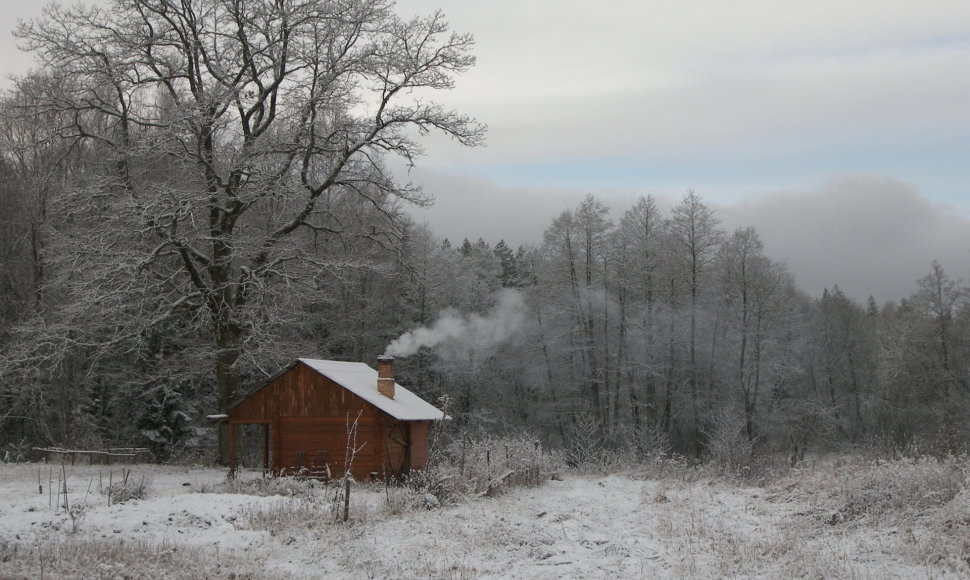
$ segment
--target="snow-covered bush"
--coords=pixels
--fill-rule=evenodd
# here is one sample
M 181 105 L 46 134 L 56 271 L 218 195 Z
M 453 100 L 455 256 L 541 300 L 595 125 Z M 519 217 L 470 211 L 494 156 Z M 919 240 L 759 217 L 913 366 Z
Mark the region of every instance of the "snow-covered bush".
M 704 431 L 707 452 L 711 463 L 721 474 L 742 477 L 750 473 L 753 450 L 753 445 L 745 433 L 745 418 L 742 413 L 729 409 L 724 409 L 716 414 L 708 428 Z
M 831 520 L 835 523 L 871 515 L 882 517 L 892 517 L 917 513 L 930 508 L 945 505 L 959 493 L 966 483 L 967 475 L 965 458 L 947 458 L 924 457 L 916 459 L 904 458 L 894 461 L 877 461 L 862 469 L 843 470 L 844 479 L 841 483 L 841 504 Z
M 612 453 L 608 450 L 601 423 L 589 413 L 584 413 L 577 416 L 567 431 L 564 443 L 564 454 L 567 465 L 573 468 L 585 471 L 601 468 L 605 465 L 613 462 Z
M 280 496 L 292 498 L 301 498 L 312 499 L 314 495 L 314 490 L 325 485 L 321 482 L 310 478 L 280 476 L 278 477 L 259 477 L 244 479 L 240 477 L 228 478 L 220 489 L 214 489 L 208 491 L 219 491 L 225 493 L 231 493 L 261 496 Z
M 0 448 L 0 463 L 19 463 L 27 460 L 32 447 L 26 439 L 22 439 L 18 442 L 9 442 Z
M 627 472 L 631 478 L 646 480 L 658 480 L 673 479 L 685 484 L 695 481 L 704 474 L 694 463 L 684 456 L 675 454 L 668 456 L 656 456 L 645 458 Z
M 434 509 L 441 506 L 440 496 L 446 496 L 444 490 L 439 488 L 435 494 L 430 488 L 436 483 L 427 471 L 419 471 L 411 474 L 403 481 L 403 485 L 390 484 L 385 487 L 384 506 L 384 511 L 391 515 L 398 515 L 421 509 Z
M 669 437 L 660 427 L 652 427 L 635 434 L 631 434 L 632 441 L 632 445 L 637 452 L 638 458 L 642 461 L 650 461 L 670 457 L 672 453 L 672 445 Z
M 178 386 L 164 384 L 156 386 L 142 396 L 140 406 L 143 410 L 137 424 L 143 443 L 159 461 L 168 461 L 176 454 L 184 452 L 186 442 L 194 433 L 191 423 L 192 406 L 183 396 Z
M 965 482 L 963 488 L 942 508 L 935 511 L 928 519 L 929 534 L 919 537 L 910 533 L 915 560 L 938 566 L 960 577 L 970 577 L 970 491 Z
M 607 437 L 600 422 L 587 413 L 578 416 L 566 432 L 563 455 L 566 465 L 580 473 L 608 473 L 639 468 L 670 456 L 672 447 L 668 436 L 660 429 L 651 427 L 638 429 L 621 426 L 612 430 Z
M 131 500 L 144 500 L 150 496 L 152 489 L 152 479 L 145 475 L 135 478 L 130 476 L 130 471 L 128 471 L 122 480 L 113 482 L 102 491 L 108 498 L 110 504 L 124 503 Z
M 462 497 L 477 495 L 493 496 L 511 487 L 535 487 L 563 470 L 563 462 L 559 456 L 542 449 L 538 441 L 531 437 L 520 435 L 497 438 L 489 436 L 473 440 L 463 438 L 452 442 L 445 449 L 427 469 L 410 474 L 405 481 L 406 485 L 418 493 L 417 501 L 427 507 L 452 503 Z M 433 502 L 428 496 L 434 497 L 437 503 Z

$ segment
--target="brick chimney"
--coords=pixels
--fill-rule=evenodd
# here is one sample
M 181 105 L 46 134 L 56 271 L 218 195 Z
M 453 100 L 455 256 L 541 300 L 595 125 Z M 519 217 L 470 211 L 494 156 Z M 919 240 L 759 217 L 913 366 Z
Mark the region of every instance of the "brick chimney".
M 378 357 L 377 369 L 378 373 L 377 385 L 377 389 L 379 393 L 391 399 L 395 397 L 395 383 L 393 373 L 393 356 L 387 355 L 382 355 Z

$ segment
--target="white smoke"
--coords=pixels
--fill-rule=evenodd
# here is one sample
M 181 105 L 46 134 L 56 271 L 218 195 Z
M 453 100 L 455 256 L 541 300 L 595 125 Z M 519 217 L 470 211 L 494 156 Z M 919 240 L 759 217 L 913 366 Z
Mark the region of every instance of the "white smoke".
M 440 345 L 447 344 L 449 352 L 458 349 L 479 353 L 490 350 L 510 337 L 522 324 L 525 318 L 525 306 L 522 294 L 518 291 L 511 289 L 503 289 L 496 294 L 497 300 L 495 306 L 483 316 L 478 314 L 461 314 L 453 310 L 445 310 L 432 325 L 411 330 L 390 343 L 386 350 L 387 354 L 397 357 L 404 357 L 416 354 L 421 347 L 435 348 Z

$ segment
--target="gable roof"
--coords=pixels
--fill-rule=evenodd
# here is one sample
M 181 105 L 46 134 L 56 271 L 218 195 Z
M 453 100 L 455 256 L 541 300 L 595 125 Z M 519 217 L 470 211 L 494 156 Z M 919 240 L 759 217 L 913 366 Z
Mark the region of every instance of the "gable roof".
M 391 399 L 377 392 L 377 371 L 365 363 L 299 358 L 298 360 L 320 374 L 328 378 L 335 383 L 345 388 L 394 418 L 403 421 L 441 420 L 445 417 L 443 412 L 395 382 L 395 397 Z

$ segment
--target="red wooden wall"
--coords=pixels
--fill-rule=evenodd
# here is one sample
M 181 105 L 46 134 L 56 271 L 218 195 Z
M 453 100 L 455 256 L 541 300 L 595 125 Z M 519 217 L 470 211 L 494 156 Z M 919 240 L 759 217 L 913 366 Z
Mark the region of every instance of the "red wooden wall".
M 425 468 L 427 461 L 428 421 L 401 422 L 300 362 L 229 410 L 230 425 L 261 423 L 271 425 L 272 469 L 274 473 L 294 473 L 306 467 L 319 476 L 327 469 L 335 477 L 344 474 L 347 451 L 350 444 L 357 450 L 352 463 L 351 472 L 356 479 L 366 479 L 375 474 L 380 477 L 398 476 L 412 469 Z M 352 442 L 348 444 L 348 424 L 357 420 L 357 428 Z

